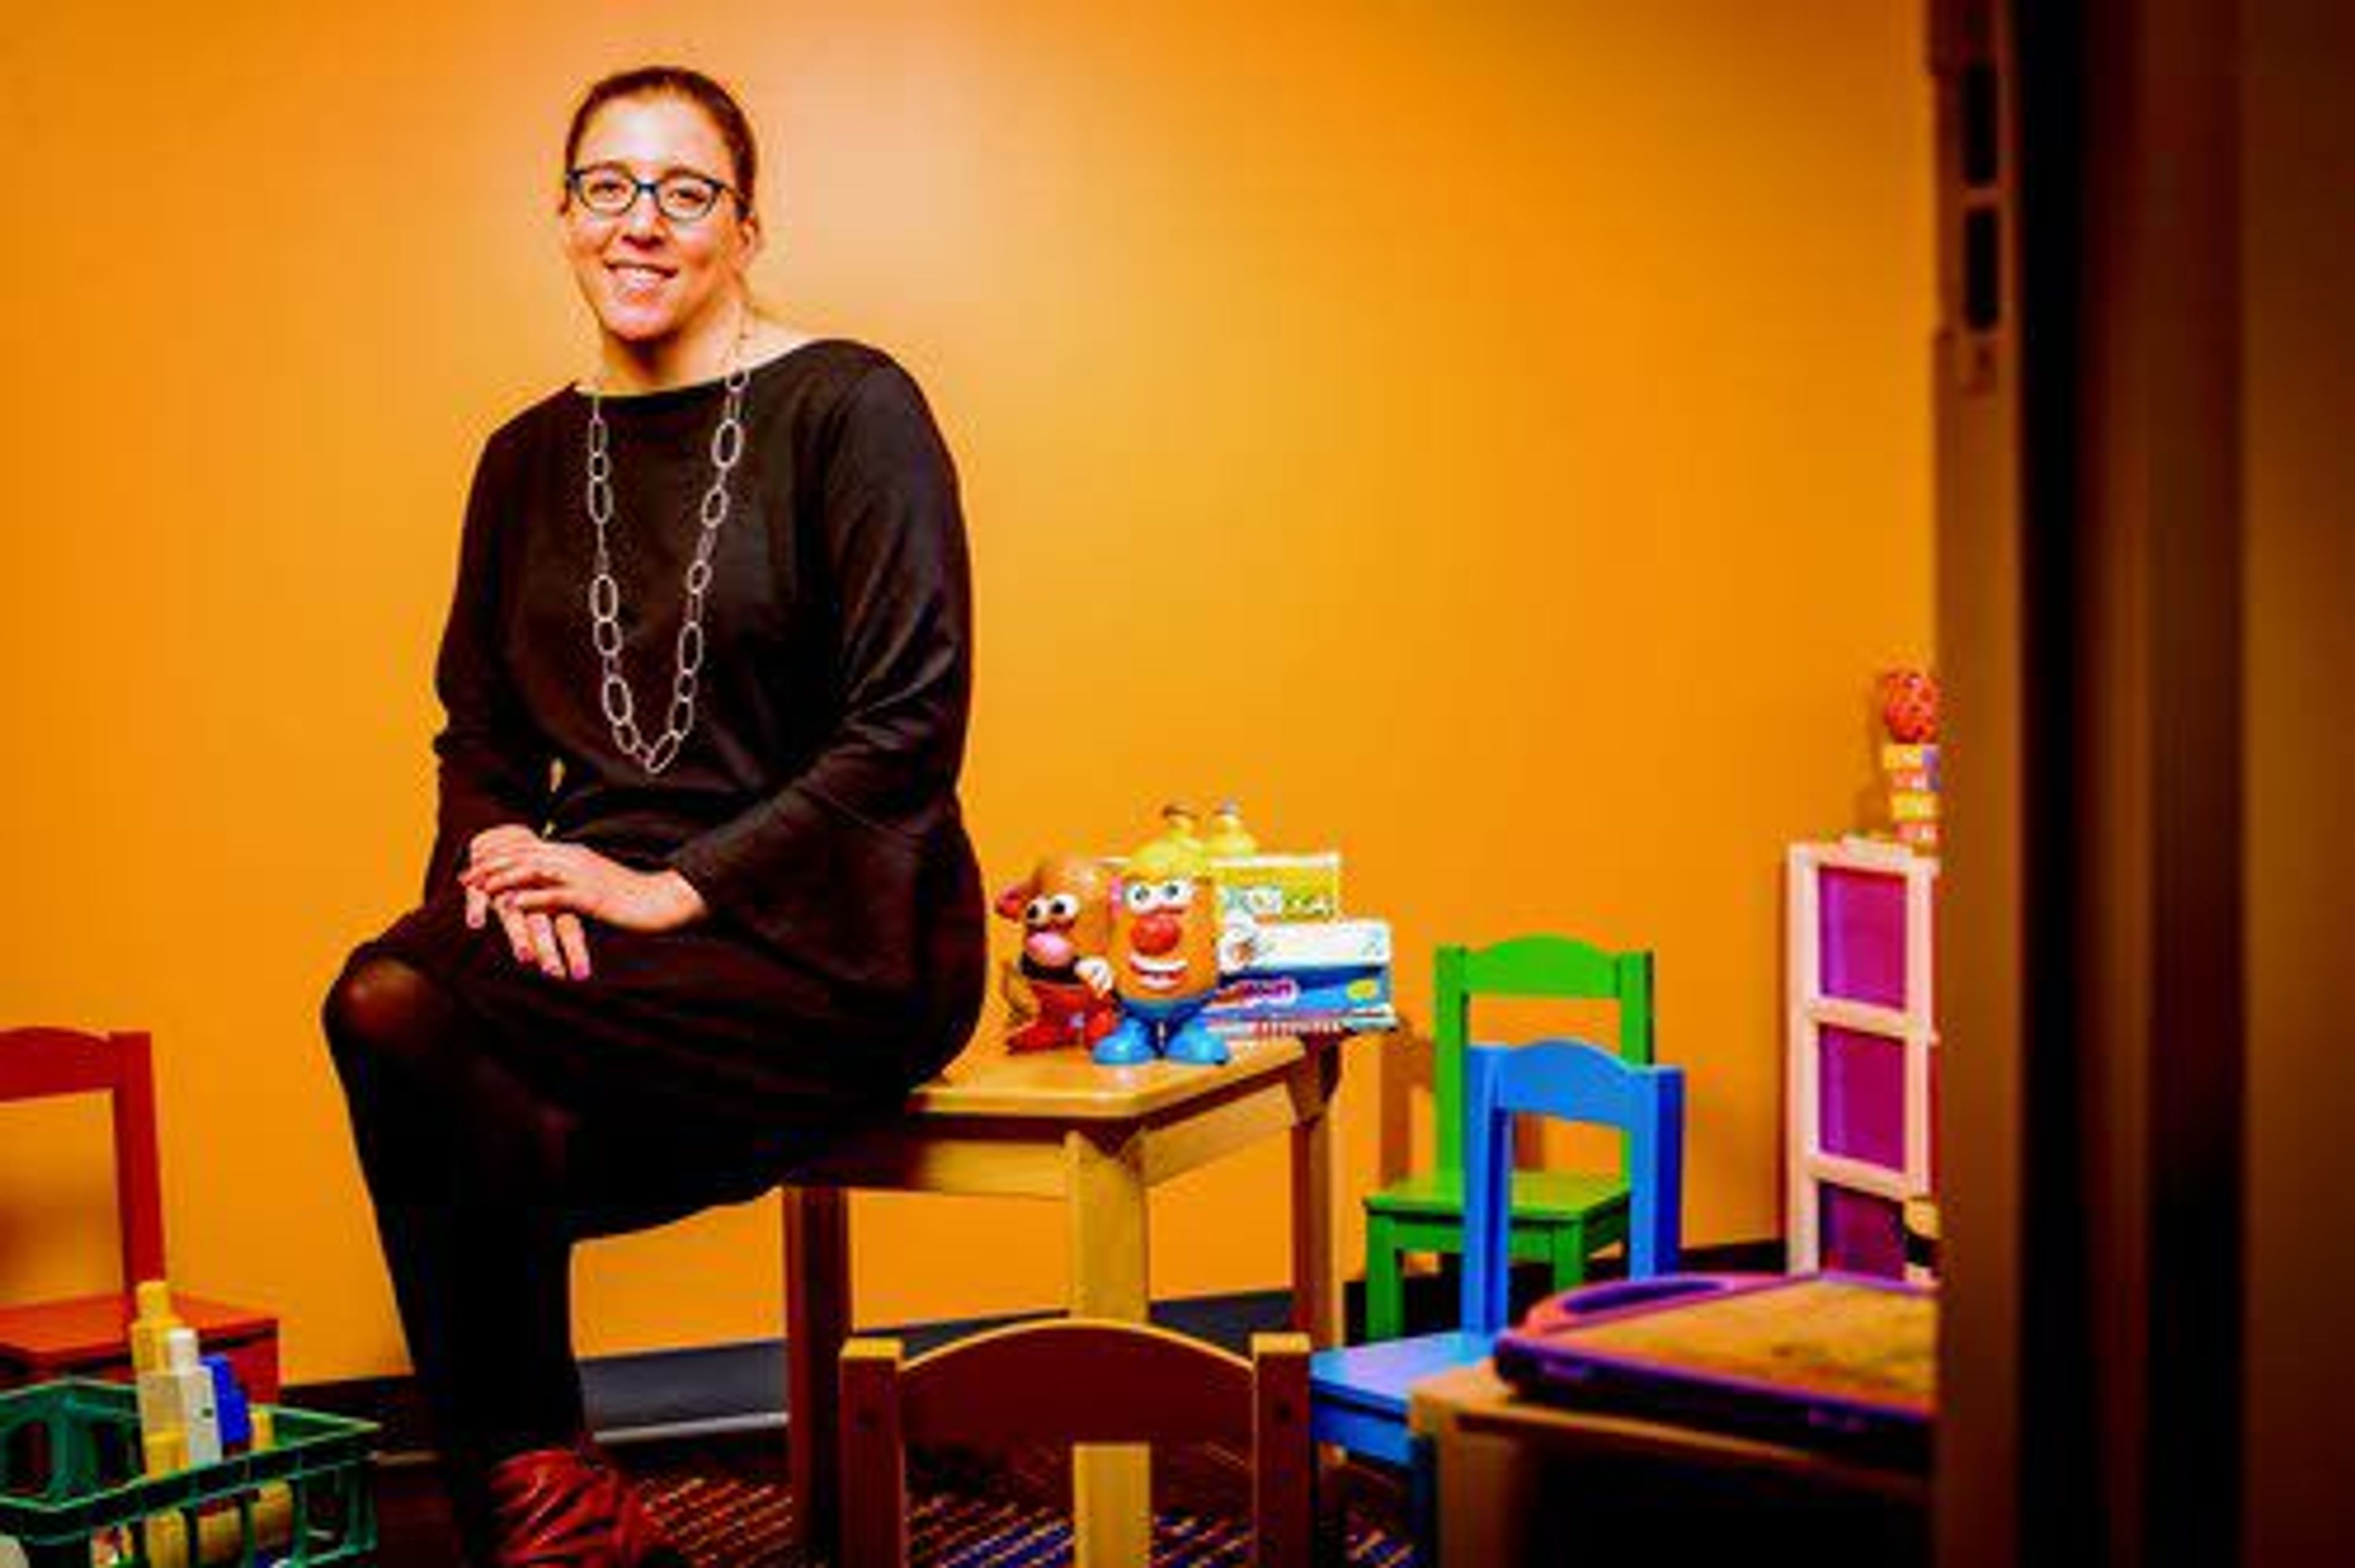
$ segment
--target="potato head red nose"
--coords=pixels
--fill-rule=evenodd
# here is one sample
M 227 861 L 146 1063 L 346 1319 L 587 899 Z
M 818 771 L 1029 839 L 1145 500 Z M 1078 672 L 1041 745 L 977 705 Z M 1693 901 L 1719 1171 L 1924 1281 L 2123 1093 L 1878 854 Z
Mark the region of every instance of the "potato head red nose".
M 1149 955 L 1157 956 L 1168 954 L 1178 946 L 1183 933 L 1183 923 L 1180 915 L 1167 912 L 1156 912 L 1137 917 L 1133 927 L 1132 942 L 1135 950 Z

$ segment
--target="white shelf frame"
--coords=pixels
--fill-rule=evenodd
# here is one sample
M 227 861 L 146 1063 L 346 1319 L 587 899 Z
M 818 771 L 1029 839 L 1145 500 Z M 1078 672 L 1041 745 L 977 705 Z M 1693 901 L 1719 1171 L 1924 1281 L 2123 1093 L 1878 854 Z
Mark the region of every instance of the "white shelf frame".
M 1930 1191 L 1933 1174 L 1932 1083 L 1939 1038 L 1935 1022 L 1934 888 L 1940 862 L 1900 845 L 1855 839 L 1791 845 L 1786 864 L 1786 1142 L 1785 1223 L 1790 1269 L 1804 1273 L 1822 1266 L 1821 1189 L 1828 1185 L 1900 1203 Z M 1905 883 L 1906 1006 L 1893 1008 L 1822 995 L 1819 889 L 1822 873 L 1836 870 L 1902 878 Z M 1827 1151 L 1822 1145 L 1821 1032 L 1830 1027 L 1889 1040 L 1903 1051 L 1902 1162 L 1894 1168 Z

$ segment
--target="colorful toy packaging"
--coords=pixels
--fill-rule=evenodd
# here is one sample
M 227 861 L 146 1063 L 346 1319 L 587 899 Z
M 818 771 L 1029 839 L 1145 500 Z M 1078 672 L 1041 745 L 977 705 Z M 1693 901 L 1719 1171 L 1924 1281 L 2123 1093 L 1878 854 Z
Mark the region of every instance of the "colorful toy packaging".
M 1051 856 L 997 897 L 996 912 L 1024 927 L 1020 955 L 1007 964 L 1002 988 L 1009 1007 L 1007 1043 L 1010 1051 L 1086 1045 L 1099 1063 L 1118 1066 L 1160 1060 L 1213 1065 L 1229 1060 L 1228 1038 L 1392 1028 L 1390 932 L 1382 922 L 1341 918 L 1339 853 L 1264 853 L 1231 800 L 1211 813 L 1206 834 L 1194 809 L 1179 802 L 1163 807 L 1161 832 L 1125 859 Z
M 1388 923 L 1373 920 L 1345 920 L 1260 925 L 1250 955 L 1219 990 L 1206 1012 L 1208 1028 L 1230 1037 L 1378 1029 L 1395 1026 L 1391 981 L 1391 944 Z

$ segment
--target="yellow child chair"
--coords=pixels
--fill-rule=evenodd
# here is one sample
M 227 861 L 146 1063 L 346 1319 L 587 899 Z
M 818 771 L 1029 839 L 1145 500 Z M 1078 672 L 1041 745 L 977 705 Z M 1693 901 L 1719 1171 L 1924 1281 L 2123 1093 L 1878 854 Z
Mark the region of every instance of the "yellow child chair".
M 1442 946 L 1435 955 L 1433 1087 L 1437 1157 L 1436 1166 L 1367 1196 L 1366 1340 L 1393 1339 L 1403 1331 L 1402 1257 L 1409 1252 L 1463 1254 L 1464 1179 L 1464 1061 L 1474 997 L 1615 1001 L 1618 1011 L 1618 1056 L 1631 1065 L 1647 1066 L 1654 1061 L 1653 955 L 1649 951 L 1610 952 L 1568 937 L 1531 934 L 1484 947 Z M 1531 1170 L 1512 1173 L 1508 1254 L 1512 1260 L 1550 1263 L 1555 1291 L 1583 1284 L 1588 1256 L 1627 1235 L 1629 1176 L 1624 1153 L 1617 1170 Z
M 1211 1443 L 1250 1457 L 1252 1477 L 1253 1563 L 1268 1568 L 1306 1568 L 1314 1541 L 1314 1473 L 1309 1436 L 1308 1342 L 1299 1334 L 1254 1335 L 1251 1361 L 1157 1328 L 1105 1319 L 1063 1318 L 1025 1323 L 973 1336 L 906 1362 L 898 1340 L 858 1338 L 845 1345 L 841 1360 L 841 1512 L 844 1568 L 896 1568 L 908 1561 L 906 1446 L 950 1442 L 983 1447 L 1028 1443 Z

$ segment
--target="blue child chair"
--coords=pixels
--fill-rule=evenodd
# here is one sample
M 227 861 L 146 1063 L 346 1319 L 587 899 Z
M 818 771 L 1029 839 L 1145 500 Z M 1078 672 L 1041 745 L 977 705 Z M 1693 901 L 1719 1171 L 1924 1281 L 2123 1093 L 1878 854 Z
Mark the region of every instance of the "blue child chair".
M 1544 1040 L 1516 1047 L 1476 1045 L 1466 1049 L 1464 1133 L 1465 1201 L 1460 1327 L 1455 1330 L 1322 1350 L 1311 1358 L 1312 1435 L 1316 1441 L 1403 1467 L 1412 1457 L 1407 1424 L 1409 1385 L 1433 1374 L 1484 1360 L 1507 1321 L 1509 1276 L 1508 1241 L 1514 1117 L 1525 1114 L 1615 1127 L 1625 1136 L 1630 1180 L 1627 1275 L 1636 1279 L 1676 1269 L 1679 1253 L 1684 1073 L 1677 1066 L 1635 1065 L 1595 1045 L 1571 1040 Z

